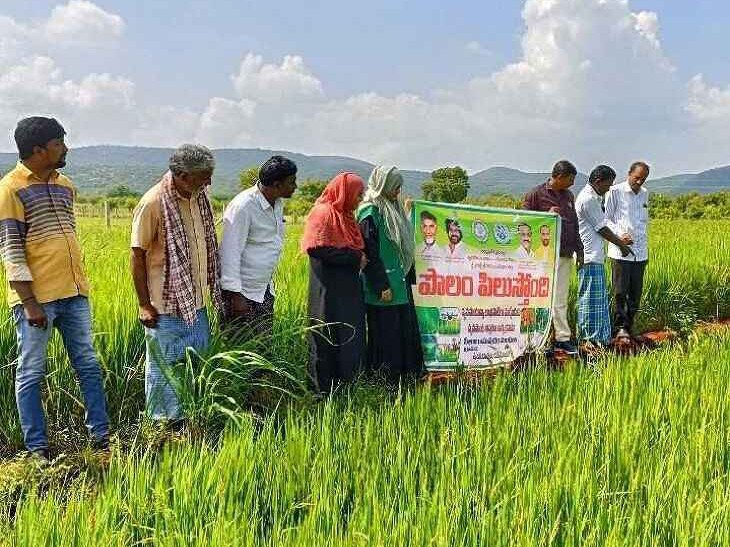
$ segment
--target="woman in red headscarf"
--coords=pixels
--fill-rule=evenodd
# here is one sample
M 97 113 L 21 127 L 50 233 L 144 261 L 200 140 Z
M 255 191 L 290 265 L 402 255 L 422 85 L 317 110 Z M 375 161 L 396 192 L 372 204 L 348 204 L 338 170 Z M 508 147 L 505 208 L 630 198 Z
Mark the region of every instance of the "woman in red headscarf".
M 310 370 L 317 389 L 321 392 L 331 391 L 339 382 L 350 380 L 360 370 L 365 350 L 365 308 L 360 281 L 360 273 L 367 263 L 364 252 L 364 242 L 354 213 L 363 196 L 364 181 L 355 173 L 341 173 L 330 181 L 307 218 L 301 247 L 309 256 L 310 268 L 309 291 L 309 317 L 312 325 L 319 325 L 310 335 Z

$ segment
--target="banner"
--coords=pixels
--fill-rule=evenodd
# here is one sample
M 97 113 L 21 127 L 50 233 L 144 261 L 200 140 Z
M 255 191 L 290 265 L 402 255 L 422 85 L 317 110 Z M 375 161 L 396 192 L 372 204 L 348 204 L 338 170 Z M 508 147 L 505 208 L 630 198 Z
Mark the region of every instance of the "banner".
M 557 214 L 497 208 L 488 208 L 414 201 L 412 211 L 416 242 L 414 298 L 427 370 L 483 369 L 504 365 L 527 353 L 542 349 L 550 332 L 554 282 L 559 254 L 560 224 Z

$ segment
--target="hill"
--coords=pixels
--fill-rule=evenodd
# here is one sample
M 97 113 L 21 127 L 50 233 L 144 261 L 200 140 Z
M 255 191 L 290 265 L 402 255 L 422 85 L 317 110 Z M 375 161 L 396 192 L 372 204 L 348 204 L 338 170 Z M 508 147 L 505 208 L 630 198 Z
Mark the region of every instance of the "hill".
M 708 170 L 694 174 L 683 174 L 657 179 L 650 181 L 650 187 L 652 191 L 678 194 L 694 192 L 703 193 L 711 193 L 730 190 L 730 166 L 725 166 Z
M 93 146 L 73 149 L 69 152 L 67 166 L 63 171 L 74 181 L 80 192 L 90 194 L 102 194 L 111 187 L 122 184 L 142 193 L 158 180 L 166 168 L 172 149 L 112 146 Z M 366 179 L 373 167 L 370 163 L 351 158 L 330 156 L 308 156 L 291 152 L 256 149 L 220 149 L 214 151 L 217 164 L 213 183 L 214 193 L 221 195 L 232 195 L 237 193 L 239 172 L 243 169 L 261 164 L 273 154 L 284 154 L 298 164 L 300 181 L 307 178 L 327 179 L 342 171 L 356 172 Z M 407 189 L 419 188 L 421 182 L 428 174 L 415 171 L 405 171 Z M 4 172 L 13 165 L 18 157 L 14 154 L 0 154 L 0 167 Z
M 167 148 L 126 147 L 121 146 L 93 146 L 71 149 L 64 172 L 73 179 L 80 192 L 87 194 L 103 194 L 110 188 L 122 184 L 140 192 L 144 191 L 157 181 L 165 169 L 172 150 Z M 260 149 L 215 149 L 217 164 L 213 186 L 215 195 L 229 196 L 237 192 L 238 174 L 243 169 L 260 164 L 273 154 L 284 154 L 298 164 L 300 181 L 307 178 L 328 179 L 342 171 L 356 172 L 366 180 L 374 164 L 354 158 L 334 156 L 310 156 L 291 152 Z M 500 193 L 519 195 L 547 179 L 548 173 L 529 173 L 506 167 L 493 167 L 470 175 L 470 196 Z M 707 193 L 730 189 L 730 166 L 692 174 L 677 175 L 649 181 L 651 190 L 669 193 L 685 193 L 694 191 Z M 405 190 L 408 195 L 419 195 L 422 182 L 430 177 L 430 172 L 414 170 L 402 170 L 405 181 Z M 16 160 L 16 154 L 0 154 L 0 169 L 4 172 L 11 168 Z M 579 173 L 577 188 L 585 184 L 586 176 Z
M 550 173 L 529 173 L 505 167 L 493 167 L 470 175 L 470 196 L 478 196 L 486 194 L 503 193 L 513 195 L 522 195 L 530 189 L 546 181 L 549 177 Z M 587 182 L 587 176 L 579 172 L 576 182 L 576 188 L 579 188 Z

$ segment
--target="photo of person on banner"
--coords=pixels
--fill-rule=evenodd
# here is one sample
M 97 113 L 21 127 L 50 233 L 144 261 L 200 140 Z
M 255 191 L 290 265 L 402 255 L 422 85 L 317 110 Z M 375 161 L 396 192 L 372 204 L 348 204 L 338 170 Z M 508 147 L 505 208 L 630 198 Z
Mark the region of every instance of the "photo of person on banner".
M 551 229 L 547 224 L 543 224 L 539 229 L 540 239 L 540 245 L 534 253 L 535 258 L 542 262 L 553 263 L 555 256 L 555 249 L 550 247 L 551 237 Z
M 462 259 L 466 258 L 466 250 L 462 241 L 463 239 L 463 232 L 460 224 L 458 220 L 453 218 L 447 218 L 445 224 L 446 229 L 448 236 L 449 242 L 444 251 L 444 256 L 448 259 Z
M 420 225 L 422 240 L 417 251 L 423 260 L 428 261 L 434 261 L 441 260 L 444 256 L 444 251 L 436 242 L 438 230 L 438 225 L 436 217 L 428 211 L 422 211 L 420 215 Z
M 518 231 L 520 244 L 514 253 L 513 257 L 520 259 L 534 258 L 534 253 L 532 250 L 532 229 L 528 224 L 522 223 L 518 225 Z

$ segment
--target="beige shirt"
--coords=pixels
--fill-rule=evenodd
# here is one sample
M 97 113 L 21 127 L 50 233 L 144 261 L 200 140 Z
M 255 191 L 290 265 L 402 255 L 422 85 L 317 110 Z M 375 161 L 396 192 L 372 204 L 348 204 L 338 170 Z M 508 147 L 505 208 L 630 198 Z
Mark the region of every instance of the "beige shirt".
M 162 299 L 163 291 L 165 255 L 163 237 L 160 199 L 162 184 L 158 183 L 144 194 L 134 212 L 132 226 L 131 247 L 146 250 L 147 284 L 152 305 L 162 314 L 167 313 Z M 197 310 L 205 307 L 205 296 L 208 292 L 207 273 L 207 252 L 203 219 L 194 194 L 189 200 L 178 195 L 178 202 L 182 220 L 188 243 L 192 272 L 192 277 L 195 290 L 195 303 Z

